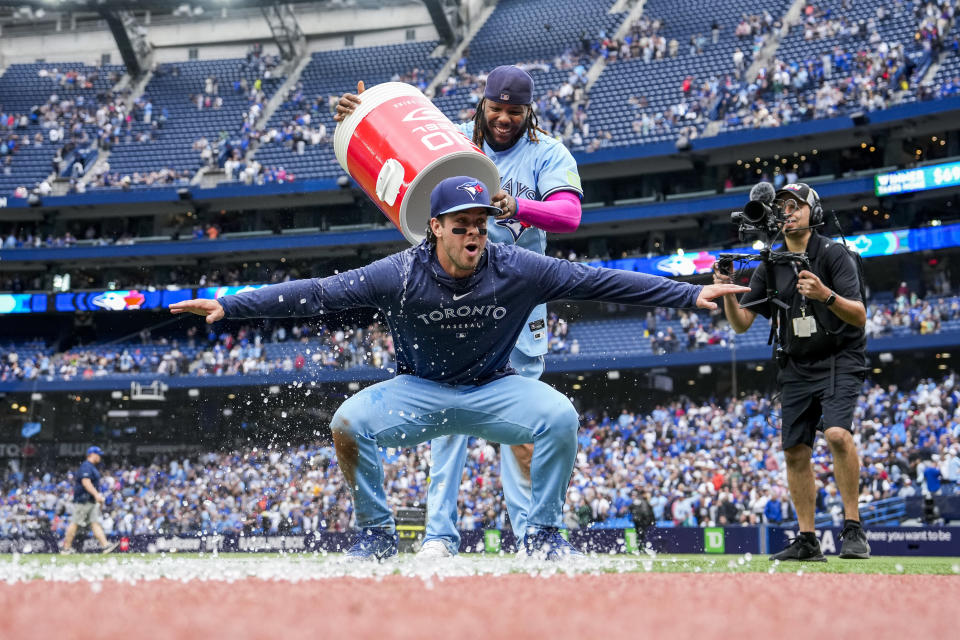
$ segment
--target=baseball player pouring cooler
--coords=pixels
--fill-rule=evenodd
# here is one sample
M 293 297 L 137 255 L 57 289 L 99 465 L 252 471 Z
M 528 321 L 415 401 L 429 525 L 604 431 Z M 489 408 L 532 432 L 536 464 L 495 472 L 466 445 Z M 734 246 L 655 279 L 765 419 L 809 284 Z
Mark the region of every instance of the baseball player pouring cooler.
M 567 233 L 577 230 L 581 217 L 581 184 L 575 160 L 565 146 L 539 127 L 533 106 L 534 82 L 530 75 L 516 66 L 499 66 L 488 74 L 483 96 L 472 121 L 458 126 L 494 163 L 500 175 L 500 189 L 493 197 L 493 205 L 498 209 L 489 220 L 488 235 L 490 241 L 519 246 L 543 255 L 546 247 L 546 232 Z M 456 434 L 432 439 L 430 481 L 428 487 L 428 523 L 421 554 L 426 557 L 444 557 L 456 554 L 461 542 L 457 526 L 459 485 L 467 455 L 467 435 Z M 533 446 L 524 444 L 501 447 L 501 477 L 505 500 L 513 529 L 518 541 L 523 539 L 531 501 L 530 465 Z M 510 364 L 522 376 L 537 380 L 544 371 L 544 355 L 547 351 L 546 304 L 533 308 L 510 356 Z M 343 120 L 361 102 L 358 96 L 346 93 L 339 102 L 337 120 Z
M 553 559 L 579 553 L 561 537 L 562 506 L 577 451 L 578 414 L 566 397 L 545 383 L 517 375 L 509 362 L 511 351 L 535 306 L 557 299 L 588 299 L 651 306 L 716 308 L 711 299 L 748 289 L 730 284 L 701 287 L 644 274 L 596 268 L 544 256 L 509 245 L 487 242 L 487 219 L 492 211 L 486 186 L 467 176 L 445 179 L 432 192 L 428 238 L 416 246 L 363 267 L 330 277 L 293 281 L 215 300 L 191 300 L 171 305 L 172 313 L 190 312 L 206 316 L 208 324 L 226 318 L 309 316 L 360 307 L 378 307 L 389 324 L 395 342 L 398 376 L 371 386 L 346 399 L 330 423 L 338 462 L 352 493 L 357 525 L 361 530 L 348 556 L 381 560 L 397 553 L 394 519 L 385 499 L 380 447 L 408 447 L 439 436 L 465 433 L 510 445 L 534 443 L 531 467 L 531 504 L 524 543 L 527 553 Z

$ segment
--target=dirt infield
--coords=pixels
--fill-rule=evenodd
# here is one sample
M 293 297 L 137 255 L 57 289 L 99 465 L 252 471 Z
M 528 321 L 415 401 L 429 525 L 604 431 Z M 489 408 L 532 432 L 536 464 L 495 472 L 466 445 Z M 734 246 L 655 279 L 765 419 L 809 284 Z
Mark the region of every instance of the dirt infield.
M 29 582 L 0 585 L 0 639 L 37 638 L 127 640 L 134 638 L 311 638 L 486 638 L 526 636 L 549 638 L 687 638 L 776 637 L 781 639 L 843 637 L 903 638 L 908 637 L 948 638 L 956 633 L 955 617 L 947 603 L 960 601 L 960 579 L 949 576 L 919 576 L 752 574 L 628 574 L 537 577 L 515 575 L 433 579 L 400 577 L 323 579 L 295 583 L 250 579 L 233 582 L 160 580 L 139 582 Z

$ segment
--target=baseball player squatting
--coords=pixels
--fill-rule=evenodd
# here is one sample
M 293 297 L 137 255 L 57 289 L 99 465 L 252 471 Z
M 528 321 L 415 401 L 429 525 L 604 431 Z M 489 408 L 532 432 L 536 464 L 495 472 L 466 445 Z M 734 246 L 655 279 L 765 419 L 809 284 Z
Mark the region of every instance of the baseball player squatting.
M 747 288 L 730 284 L 697 286 L 646 274 L 599 268 L 552 258 L 510 245 L 487 242 L 487 220 L 493 211 L 487 186 L 472 178 L 465 176 L 444 179 L 432 192 L 428 238 L 416 246 L 361 267 L 334 276 L 292 281 L 214 300 L 190 300 L 171 305 L 172 312 L 204 315 L 209 323 L 225 318 L 304 317 L 362 307 L 379 308 L 394 337 L 398 376 L 362 390 L 345 401 L 334 415 L 331 426 L 338 462 L 352 493 L 358 534 L 348 556 L 381 560 L 397 553 L 395 523 L 385 497 L 379 447 L 409 447 L 433 438 L 460 432 L 509 445 L 534 443 L 531 465 L 531 503 L 524 543 L 527 554 L 556 559 L 580 553 L 560 536 L 563 503 L 576 456 L 579 416 L 567 397 L 543 382 L 517 375 L 509 362 L 510 354 L 534 307 L 557 299 L 596 300 L 647 306 L 717 308 L 711 300 L 726 294 L 747 292 Z

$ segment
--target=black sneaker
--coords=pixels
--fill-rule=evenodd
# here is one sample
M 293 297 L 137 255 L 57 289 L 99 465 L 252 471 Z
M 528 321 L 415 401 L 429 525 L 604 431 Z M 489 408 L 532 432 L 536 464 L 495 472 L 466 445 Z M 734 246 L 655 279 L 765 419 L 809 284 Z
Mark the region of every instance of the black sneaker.
M 866 536 L 860 525 L 847 524 L 844 528 L 839 536 L 842 541 L 839 557 L 843 559 L 869 559 L 870 555 L 871 549 Z
M 798 534 L 788 546 L 778 553 L 770 556 L 770 560 L 787 561 L 797 561 L 826 562 L 827 560 L 821 551 L 819 541 L 814 538 L 811 542 L 807 537 Z

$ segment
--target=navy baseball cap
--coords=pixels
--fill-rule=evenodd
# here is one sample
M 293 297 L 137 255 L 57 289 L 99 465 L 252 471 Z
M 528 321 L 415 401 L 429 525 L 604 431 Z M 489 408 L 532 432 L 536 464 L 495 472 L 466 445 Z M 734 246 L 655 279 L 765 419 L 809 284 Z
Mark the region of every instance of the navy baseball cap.
M 431 191 L 431 206 L 430 210 L 431 218 L 435 218 L 448 213 L 475 208 L 487 209 L 490 215 L 497 215 L 501 213 L 500 209 L 490 204 L 492 195 L 483 182 L 467 176 L 455 176 L 442 181 Z
M 102 449 L 98 446 L 91 446 L 87 449 L 86 454 L 88 456 L 94 454 L 103 455 L 103 453 Z
M 495 68 L 488 74 L 484 94 L 484 98 L 497 102 L 514 105 L 527 105 L 531 103 L 534 87 L 534 82 L 531 76 L 525 71 L 515 66 L 509 65 L 503 65 Z

